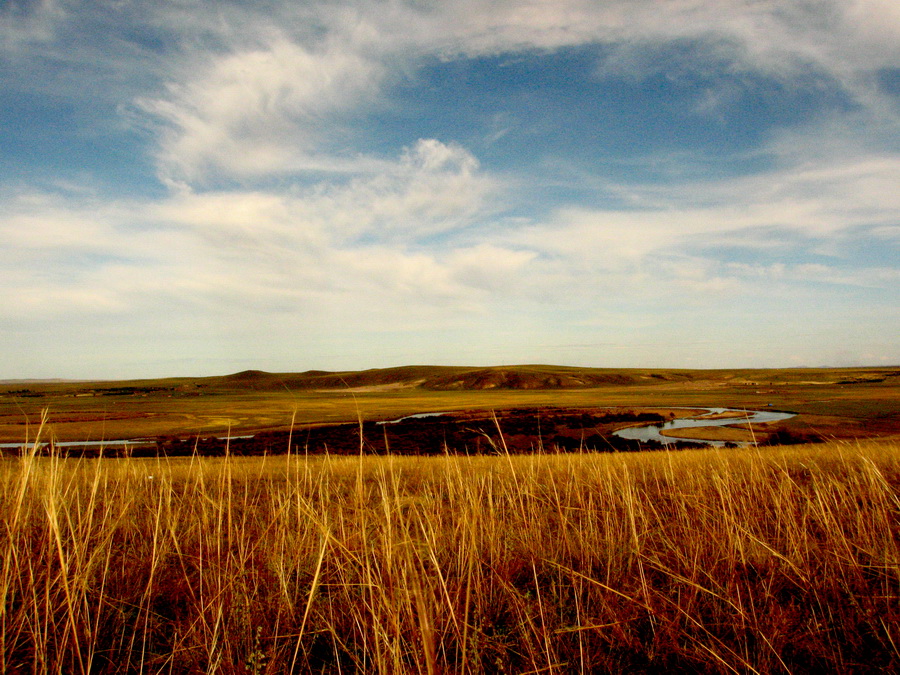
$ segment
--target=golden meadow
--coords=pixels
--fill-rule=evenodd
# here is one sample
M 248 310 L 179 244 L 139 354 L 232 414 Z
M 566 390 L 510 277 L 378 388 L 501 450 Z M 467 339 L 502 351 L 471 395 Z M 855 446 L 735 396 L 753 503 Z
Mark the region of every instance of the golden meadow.
M 340 457 L 291 455 L 259 458 L 75 459 L 29 453 L 0 461 L 0 672 L 50 673 L 576 673 L 664 671 L 730 673 L 900 671 L 900 551 L 898 547 L 900 456 L 895 440 L 779 448 L 615 454 L 549 454 L 477 457 Z
M 151 673 L 365 673 L 828 672 L 882 672 L 900 669 L 900 574 L 898 544 L 900 466 L 897 443 L 834 443 L 809 447 L 618 454 L 558 454 L 437 458 L 286 456 L 258 458 L 81 460 L 26 454 L 0 463 L 2 562 L 0 586 L 0 671 L 50 673 L 146 672 Z

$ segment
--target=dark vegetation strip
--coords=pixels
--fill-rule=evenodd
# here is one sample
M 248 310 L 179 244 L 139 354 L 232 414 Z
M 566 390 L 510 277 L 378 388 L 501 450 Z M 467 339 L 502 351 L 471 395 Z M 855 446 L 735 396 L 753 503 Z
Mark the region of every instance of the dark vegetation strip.
M 560 409 L 516 409 L 502 412 L 497 416 L 481 414 L 450 414 L 438 416 L 405 418 L 389 425 L 372 421 L 354 424 L 311 426 L 289 432 L 281 431 L 263 432 L 247 437 L 198 437 L 192 438 L 160 437 L 148 442 L 128 445 L 88 446 L 69 445 L 52 448 L 49 443 L 39 449 L 40 455 L 56 452 L 79 457 L 117 456 L 149 457 L 158 456 L 257 456 L 296 453 L 300 454 L 432 456 L 443 455 L 479 455 L 584 452 L 630 452 L 708 447 L 705 443 L 674 439 L 666 445 L 653 441 L 636 441 L 615 436 L 612 432 L 626 424 L 663 424 L 668 418 L 658 413 L 624 411 Z M 760 440 L 765 445 L 783 445 L 817 442 L 818 438 L 785 430 L 779 430 Z M 8 455 L 17 451 L 7 448 Z

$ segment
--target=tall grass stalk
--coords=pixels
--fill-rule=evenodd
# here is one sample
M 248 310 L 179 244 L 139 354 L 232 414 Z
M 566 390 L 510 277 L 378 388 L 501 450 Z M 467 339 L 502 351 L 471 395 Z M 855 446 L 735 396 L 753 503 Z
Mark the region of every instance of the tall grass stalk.
M 36 440 L 28 452 L 0 464 L 0 672 L 46 673 L 183 672 L 248 673 L 576 673 L 666 670 L 732 673 L 900 671 L 900 447 L 896 443 L 834 444 L 811 447 L 635 454 L 584 454 L 439 458 L 288 456 L 260 458 L 79 460 L 38 456 Z

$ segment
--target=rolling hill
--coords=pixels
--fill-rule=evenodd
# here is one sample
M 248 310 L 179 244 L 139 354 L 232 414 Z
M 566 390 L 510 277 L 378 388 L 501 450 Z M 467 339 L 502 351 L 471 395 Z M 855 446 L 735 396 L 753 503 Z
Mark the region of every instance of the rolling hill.
M 753 386 L 767 384 L 872 384 L 900 378 L 900 368 L 838 368 L 738 369 L 716 370 L 593 368 L 546 365 L 511 365 L 487 367 L 435 366 L 410 366 L 338 372 L 312 370 L 299 373 L 270 373 L 258 370 L 249 370 L 221 377 L 205 378 L 196 381 L 211 389 L 248 389 L 258 391 L 295 390 L 368 390 L 412 388 L 435 391 L 576 389 L 597 387 L 712 382 Z
M 243 388 L 257 391 L 327 389 L 369 390 L 411 388 L 440 391 L 505 389 L 516 390 L 591 388 L 607 385 L 621 386 L 651 381 L 677 381 L 693 379 L 690 371 L 666 370 L 662 371 L 586 368 L 537 365 L 487 367 L 412 366 L 344 372 L 308 371 L 300 373 L 269 373 L 257 370 L 250 370 L 207 380 L 205 386 L 215 389 Z

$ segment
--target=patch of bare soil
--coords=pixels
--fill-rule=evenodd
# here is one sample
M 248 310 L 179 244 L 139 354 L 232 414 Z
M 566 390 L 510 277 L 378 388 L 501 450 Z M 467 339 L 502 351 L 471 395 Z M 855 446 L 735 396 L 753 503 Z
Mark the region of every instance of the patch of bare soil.
M 384 384 L 371 385 L 365 386 L 351 387 L 344 390 L 348 393 L 362 393 L 385 392 L 415 388 L 420 386 L 427 381 L 423 378 L 418 380 L 405 382 L 395 382 Z M 323 393 L 332 393 L 334 389 L 317 389 L 316 392 Z
M 746 413 L 739 411 L 725 411 L 725 412 L 702 415 L 701 419 L 715 420 L 724 419 L 744 419 L 748 416 Z

